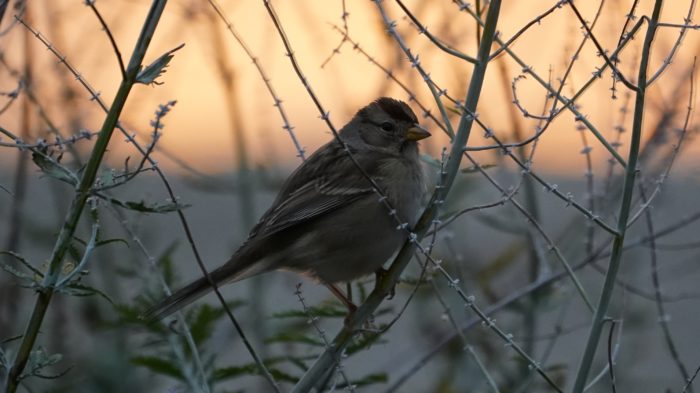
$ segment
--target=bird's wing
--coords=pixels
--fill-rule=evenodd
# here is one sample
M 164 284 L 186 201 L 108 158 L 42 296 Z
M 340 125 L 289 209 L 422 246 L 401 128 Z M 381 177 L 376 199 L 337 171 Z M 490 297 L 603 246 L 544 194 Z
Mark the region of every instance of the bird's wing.
M 314 154 L 292 174 L 285 184 L 276 200 L 250 233 L 250 237 L 267 236 L 320 216 L 341 207 L 346 206 L 358 199 L 373 192 L 371 184 L 358 170 L 342 148 L 335 142 L 331 142 L 317 152 L 325 154 Z M 371 170 L 372 163 L 360 159 L 360 163 L 367 170 Z
M 331 142 L 307 159 L 288 179 L 283 186 L 276 200 L 250 233 L 248 241 L 256 237 L 265 237 L 328 213 L 334 210 L 350 204 L 362 197 L 374 193 L 371 184 L 358 170 L 337 142 Z M 142 318 L 150 321 L 160 319 L 205 294 L 212 288 L 206 278 L 201 278 L 176 292 L 150 309 Z M 231 280 L 236 280 L 265 271 L 269 266 L 257 264 L 258 259 L 234 255 L 229 261 L 211 273 L 211 277 L 218 285 Z M 358 153 L 355 157 L 366 171 L 373 173 L 377 163 Z

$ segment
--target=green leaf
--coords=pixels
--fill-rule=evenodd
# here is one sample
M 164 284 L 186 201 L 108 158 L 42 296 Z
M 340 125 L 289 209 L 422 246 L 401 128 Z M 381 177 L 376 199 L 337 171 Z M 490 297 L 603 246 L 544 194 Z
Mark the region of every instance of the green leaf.
M 63 356 L 59 353 L 53 354 L 49 354 L 40 346 L 36 349 L 31 351 L 27 365 L 19 378 L 20 380 L 31 376 L 36 376 L 44 378 L 51 378 L 53 377 L 40 374 L 39 371 L 45 368 L 56 364 L 62 360 Z
M 151 332 L 160 335 L 165 335 L 166 329 L 168 329 L 164 324 L 158 323 L 150 323 L 142 319 L 141 317 L 144 311 L 148 307 L 144 306 L 140 306 L 134 307 L 124 304 L 118 304 L 114 306 L 119 318 L 110 324 L 115 327 L 123 328 L 123 324 L 137 325 L 145 328 Z
M 103 292 L 97 289 L 84 284 L 73 281 L 67 285 L 59 286 L 54 289 L 59 292 L 72 296 L 83 297 L 97 295 L 103 298 L 109 302 L 113 306 L 115 305 L 113 301 Z
M 43 273 L 31 265 L 24 257 L 19 254 L 12 251 L 0 251 L 0 255 L 8 255 L 16 259 L 17 260 L 24 266 L 31 271 L 36 275 L 43 278 Z
M 354 380 L 350 382 L 350 386 L 351 385 L 355 387 L 366 386 L 379 383 L 385 383 L 388 381 L 388 377 L 386 373 L 376 373 L 374 374 L 370 374 L 358 380 Z M 348 384 L 342 383 L 337 385 L 337 389 L 342 389 L 347 387 Z
M 269 368 L 269 370 L 275 380 L 280 381 L 282 381 L 294 383 L 298 382 L 300 378 L 284 372 L 278 369 L 274 368 Z
M 2 264 L 1 266 L 3 270 L 19 279 L 25 283 L 20 286 L 31 288 L 40 288 L 41 285 L 36 276 L 32 276 L 22 272 L 6 264 Z
M 258 366 L 255 364 L 248 364 L 241 366 L 234 366 L 215 369 L 211 377 L 212 381 L 221 381 L 238 377 L 252 375 L 258 375 Z
M 169 203 L 147 205 L 145 201 L 136 202 L 128 201 L 121 201 L 117 199 L 99 195 L 114 204 L 120 207 L 136 211 L 147 213 L 166 213 L 181 210 L 190 206 L 189 204 Z
M 195 343 L 201 344 L 212 335 L 214 323 L 224 315 L 224 311 L 221 309 L 216 309 L 206 304 L 196 308 L 190 323 L 190 330 Z
M 212 376 L 212 381 L 221 381 L 249 375 L 259 375 L 259 367 L 254 363 L 250 363 L 245 365 L 228 367 L 215 369 Z M 299 377 L 293 376 L 278 369 L 268 367 L 269 372 L 273 376 L 275 380 L 296 383 L 299 379 Z
M 178 242 L 172 242 L 163 252 L 158 258 L 156 263 L 160 268 L 165 282 L 168 286 L 172 286 L 176 278 L 176 274 L 173 265 L 172 255 L 178 246 Z
M 347 347 L 346 352 L 347 355 L 352 355 L 352 354 L 369 347 L 375 343 L 383 343 L 387 340 L 380 340 L 382 334 L 366 334 L 364 335 L 360 335 L 352 344 Z M 381 327 L 377 330 L 382 331 Z
M 138 356 L 130 358 L 130 362 L 135 365 L 144 367 L 155 373 L 169 376 L 180 380 L 184 380 L 182 373 L 178 367 L 175 364 L 168 360 L 153 356 Z
M 127 247 L 131 246 L 127 243 L 129 242 L 124 239 L 119 238 L 115 238 L 113 239 L 109 239 L 98 241 L 95 244 L 95 248 L 106 245 L 112 243 L 118 243 L 116 242 L 122 243 Z
M 264 343 L 302 343 L 304 344 L 322 347 L 325 346 L 323 341 L 315 337 L 301 333 L 297 332 L 283 332 L 272 336 L 266 339 Z
M 291 356 L 289 356 L 287 360 L 293 365 L 297 367 L 302 373 L 306 372 L 308 369 L 308 367 L 304 361 L 305 359 L 297 357 Z M 318 358 L 317 357 L 317 355 L 310 355 L 312 356 L 308 356 L 309 360 Z
M 163 54 L 152 63 L 140 71 L 137 76 L 135 82 L 148 85 L 153 84 L 159 85 L 163 83 L 156 80 L 165 70 L 173 56 L 174 52 L 182 48 L 185 44 L 183 43 L 177 47 Z
M 124 322 L 140 324 L 144 322 L 139 318 L 142 312 L 139 308 L 135 307 L 125 304 L 115 304 L 115 310 L 116 310 L 120 320 Z
M 42 172 L 51 177 L 74 186 L 78 184 L 79 180 L 78 177 L 69 170 L 57 162 L 51 157 L 44 152 L 38 151 L 34 151 L 32 154 L 32 159 Z
M 291 310 L 279 312 L 272 315 L 273 318 L 307 318 L 311 315 L 317 317 L 329 317 L 344 318 L 347 314 L 347 309 L 339 303 L 333 302 L 333 303 L 310 307 L 306 311 L 302 310 Z
M 200 344 L 210 337 L 214 327 L 214 323 L 223 317 L 226 313 L 225 309 L 220 306 L 213 306 L 206 304 L 201 306 L 192 308 L 186 314 L 186 320 L 190 327 L 192 336 L 196 343 Z M 225 303 L 230 310 L 232 310 L 246 303 L 240 300 L 234 300 Z

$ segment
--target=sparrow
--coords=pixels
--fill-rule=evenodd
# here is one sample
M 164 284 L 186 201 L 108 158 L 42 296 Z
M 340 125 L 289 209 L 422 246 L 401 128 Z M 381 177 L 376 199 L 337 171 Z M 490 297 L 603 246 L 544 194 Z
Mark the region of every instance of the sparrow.
M 325 285 L 352 310 L 354 305 L 335 284 L 352 280 L 381 270 L 384 263 L 397 253 L 407 236 L 400 224 L 414 226 L 418 218 L 425 186 L 417 142 L 431 134 L 419 125 L 417 117 L 405 102 L 383 96 L 359 110 L 337 134 L 342 143 L 335 138 L 318 149 L 289 176 L 272 205 L 252 229 L 247 239 L 224 264 L 209 273 L 216 287 L 275 270 L 287 270 L 309 276 Z M 149 309 L 142 318 L 151 321 L 161 319 L 208 293 L 212 288 L 207 278 L 202 277 L 178 290 Z M 380 190 L 374 188 L 367 175 L 376 183 Z M 380 199 L 386 198 L 391 210 Z

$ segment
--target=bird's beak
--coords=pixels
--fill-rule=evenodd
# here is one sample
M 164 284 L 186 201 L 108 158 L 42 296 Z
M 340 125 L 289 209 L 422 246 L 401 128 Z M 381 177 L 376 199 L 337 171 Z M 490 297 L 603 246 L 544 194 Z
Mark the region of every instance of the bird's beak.
M 417 141 L 431 136 L 431 134 L 426 130 L 418 125 L 416 125 L 410 128 L 409 128 L 406 135 L 406 139 L 414 141 Z

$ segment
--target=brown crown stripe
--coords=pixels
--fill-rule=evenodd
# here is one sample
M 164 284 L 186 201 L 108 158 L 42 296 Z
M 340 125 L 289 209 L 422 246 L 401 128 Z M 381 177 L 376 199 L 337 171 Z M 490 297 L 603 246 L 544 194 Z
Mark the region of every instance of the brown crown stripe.
M 367 118 L 368 116 L 367 112 L 369 108 L 375 105 L 379 106 L 381 109 L 394 119 L 398 121 L 404 121 L 417 124 L 418 121 L 415 115 L 408 105 L 403 102 L 402 101 L 387 97 L 383 97 L 376 100 L 369 105 L 359 110 L 356 116 Z
M 401 101 L 386 97 L 382 97 L 374 102 L 378 105 L 388 114 L 394 119 L 417 123 L 418 121 L 415 115 L 408 105 Z

